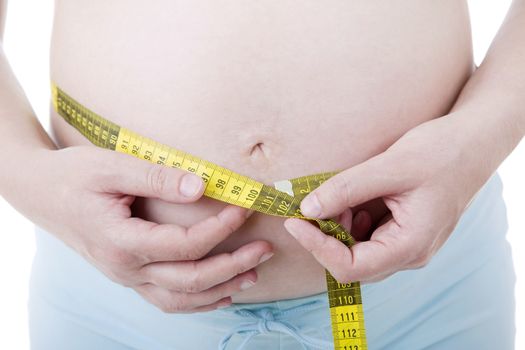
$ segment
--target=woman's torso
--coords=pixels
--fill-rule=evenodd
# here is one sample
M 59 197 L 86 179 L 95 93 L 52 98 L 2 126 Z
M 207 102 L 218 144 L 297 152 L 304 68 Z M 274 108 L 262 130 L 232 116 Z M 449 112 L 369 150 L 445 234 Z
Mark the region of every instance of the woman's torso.
M 382 151 L 413 126 L 446 113 L 473 68 L 468 13 L 465 1 L 435 1 L 290 1 L 161 1 L 149 2 L 127 1 L 57 1 L 51 53 L 51 78 L 67 92 L 88 107 L 114 122 L 154 139 L 269 184 L 277 180 L 350 167 Z M 257 285 L 235 296 L 235 302 L 254 302 L 298 297 L 317 293 L 325 289 L 323 268 L 285 232 L 282 219 L 256 214 L 232 236 L 213 251 L 230 251 L 247 242 L 262 239 L 272 242 L 276 255 L 257 269 L 259 277 Z M 178 205 L 152 200 L 142 200 L 135 206 L 136 214 L 152 220 L 189 225 L 219 211 L 225 205 L 207 198 L 194 204 Z M 52 127 L 55 139 L 61 147 L 89 143 L 52 111 Z

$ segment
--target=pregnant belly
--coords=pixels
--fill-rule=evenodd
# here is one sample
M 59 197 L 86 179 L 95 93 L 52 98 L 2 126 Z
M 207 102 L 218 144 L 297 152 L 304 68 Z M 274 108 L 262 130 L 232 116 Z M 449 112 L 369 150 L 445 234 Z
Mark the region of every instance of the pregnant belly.
M 391 122 L 387 115 L 383 115 L 382 122 L 373 121 L 376 117 L 365 111 L 359 115 L 354 113 L 307 113 L 287 115 L 272 114 L 253 117 L 257 113 L 246 106 L 245 119 L 238 115 L 231 117 L 219 113 L 203 116 L 187 111 L 179 113 L 187 117 L 179 120 L 175 115 L 168 121 L 157 117 L 142 118 L 138 116 L 124 120 L 109 118 L 155 140 L 185 151 L 267 184 L 280 180 L 321 172 L 345 169 L 369 158 L 385 149 L 404 132 L 421 121 L 420 116 L 432 117 L 426 110 L 412 116 L 402 116 Z M 244 244 L 257 240 L 266 240 L 272 244 L 275 253 L 271 260 L 257 267 L 258 281 L 255 286 L 234 296 L 234 302 L 256 302 L 292 298 L 314 294 L 325 290 L 324 269 L 284 230 L 282 218 L 255 213 L 241 228 L 213 250 L 210 254 L 230 252 Z M 226 204 L 207 198 L 202 198 L 197 203 L 180 205 L 153 199 L 137 198 L 133 208 L 134 215 L 159 223 L 172 223 L 189 226 L 219 212 Z M 55 138 L 61 147 L 89 143 L 52 111 L 52 122 Z M 133 110 L 121 109 L 113 115 L 132 115 Z M 330 99 L 331 91 L 325 96 Z M 160 110 L 166 107 L 157 106 Z
M 406 19 L 406 9 L 342 2 L 340 8 L 310 4 L 286 13 L 278 6 L 269 6 L 261 17 L 260 9 L 245 9 L 240 1 L 227 10 L 211 1 L 193 9 L 191 3 L 181 4 L 172 13 L 168 2 L 164 8 L 131 6 L 114 9 L 105 1 L 93 1 L 82 11 L 85 1 L 59 2 L 56 9 L 51 61 L 51 78 L 67 92 L 89 108 L 122 126 L 265 183 L 321 172 L 344 169 L 361 162 L 384 150 L 405 132 L 416 125 L 446 113 L 472 68 L 465 8 L 454 0 L 424 5 L 418 1 L 399 1 L 418 14 Z M 282 218 L 254 214 L 237 232 L 214 249 L 212 254 L 232 250 L 252 240 L 267 240 L 274 246 L 275 256 L 259 267 L 257 285 L 233 297 L 235 302 L 253 302 L 300 297 L 325 290 L 324 269 L 284 231 Z M 150 199 L 139 199 L 134 207 L 134 214 L 156 222 L 190 225 L 218 212 L 225 204 L 204 197 L 195 204 L 178 205 Z M 61 147 L 89 143 L 52 111 L 52 130 L 56 141 Z M 438 12 L 450 17 L 446 28 L 442 27 Z M 390 39 L 393 26 L 399 39 L 394 48 Z M 142 24 L 136 28 L 127 24 L 135 19 Z M 379 17 L 384 18 L 384 23 L 366 22 Z M 358 15 L 373 10 L 377 17 Z M 441 57 L 430 66 L 428 58 Z M 365 36 L 361 34 L 362 27 L 368 28 Z

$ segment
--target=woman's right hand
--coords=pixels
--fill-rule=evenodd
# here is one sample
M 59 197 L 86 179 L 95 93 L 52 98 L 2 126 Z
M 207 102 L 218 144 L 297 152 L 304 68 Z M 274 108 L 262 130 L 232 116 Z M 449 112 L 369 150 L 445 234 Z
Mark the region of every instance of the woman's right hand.
M 28 174 L 23 190 L 10 194 L 9 201 L 36 224 L 53 233 L 60 239 L 79 253 L 112 280 L 120 284 L 134 289 L 147 300 L 165 312 L 198 312 L 211 310 L 231 304 L 231 295 L 256 283 L 257 277 L 254 267 L 272 256 L 272 247 L 267 241 L 255 241 L 247 244 L 232 252 L 205 257 L 208 252 L 243 224 L 249 215 L 249 210 L 230 205 L 226 206 L 221 212 L 189 227 L 172 224 L 159 224 L 131 216 L 131 206 L 136 196 L 155 198 L 174 203 L 189 203 L 197 201 L 204 193 L 204 183 L 198 176 L 181 170 L 153 164 L 119 153 L 89 146 L 81 146 L 55 150 L 40 150 L 31 155 L 32 174 Z

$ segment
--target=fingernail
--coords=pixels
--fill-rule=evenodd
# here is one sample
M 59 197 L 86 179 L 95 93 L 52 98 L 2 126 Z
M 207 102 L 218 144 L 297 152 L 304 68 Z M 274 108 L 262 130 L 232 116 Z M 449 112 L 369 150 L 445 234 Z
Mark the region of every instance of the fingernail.
M 228 302 L 224 302 L 218 305 L 217 308 L 218 309 L 223 309 L 231 306 L 231 301 L 226 301 Z
M 295 237 L 295 228 L 294 230 L 293 225 L 291 225 L 289 220 L 285 220 L 284 225 L 286 229 L 291 235 Z
M 274 254 L 275 253 L 269 252 L 264 254 L 263 254 L 260 259 L 259 261 L 259 265 L 260 264 L 270 259 Z
M 356 215 L 355 219 L 354 220 L 354 224 L 357 226 L 361 226 L 363 222 L 365 214 L 363 211 L 359 211 Z
M 245 217 L 248 218 L 251 216 L 252 216 L 255 211 L 251 210 L 248 210 L 246 213 Z
M 312 217 L 313 218 L 318 217 L 321 213 L 321 205 L 315 193 L 308 195 L 303 201 L 302 201 L 300 206 L 302 214 L 308 217 Z
M 203 183 L 202 179 L 196 175 L 192 174 L 187 174 L 182 177 L 180 184 L 179 189 L 182 195 L 186 197 L 192 197 L 199 192 L 201 187 Z
M 241 290 L 245 290 L 255 285 L 255 282 L 254 282 L 250 280 L 244 280 L 241 284 L 240 286 Z

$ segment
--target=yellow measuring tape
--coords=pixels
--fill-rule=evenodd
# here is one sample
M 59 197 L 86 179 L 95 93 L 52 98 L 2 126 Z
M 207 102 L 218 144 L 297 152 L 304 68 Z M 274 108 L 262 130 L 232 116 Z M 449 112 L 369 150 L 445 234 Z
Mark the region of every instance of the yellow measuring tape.
M 52 99 L 55 110 L 71 125 L 97 146 L 127 154 L 153 163 L 188 171 L 200 176 L 206 185 L 203 195 L 228 203 L 266 214 L 283 217 L 295 217 L 315 221 L 323 232 L 336 238 L 349 247 L 355 243 L 350 234 L 339 224 L 332 220 L 324 220 L 305 218 L 300 211 L 300 202 L 309 193 L 327 179 L 335 174 L 335 172 L 312 175 L 276 182 L 274 188 L 197 157 L 142 136 L 128 129 L 119 126 L 89 110 L 52 83 Z M 354 282 L 345 284 L 337 282 L 326 270 L 326 278 L 334 345 L 335 350 L 366 350 L 367 348 L 360 283 Z

